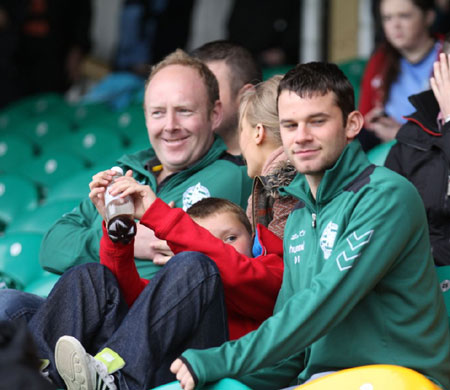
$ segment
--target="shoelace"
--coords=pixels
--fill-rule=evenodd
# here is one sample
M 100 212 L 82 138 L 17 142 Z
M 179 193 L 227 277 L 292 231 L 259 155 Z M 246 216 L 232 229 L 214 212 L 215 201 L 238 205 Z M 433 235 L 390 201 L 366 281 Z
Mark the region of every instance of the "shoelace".
M 101 362 L 89 355 L 87 355 L 89 360 L 93 365 L 98 375 L 97 379 L 96 390 L 118 390 L 115 384 L 113 375 L 109 374 L 105 365 Z

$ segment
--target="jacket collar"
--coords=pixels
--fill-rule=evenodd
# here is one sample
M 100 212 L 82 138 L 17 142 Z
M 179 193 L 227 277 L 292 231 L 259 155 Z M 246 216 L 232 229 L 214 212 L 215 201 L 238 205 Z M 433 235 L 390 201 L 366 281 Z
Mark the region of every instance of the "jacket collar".
M 283 193 L 291 195 L 302 200 L 306 203 L 320 205 L 328 202 L 342 192 L 346 186 L 352 182 L 363 170 L 367 168 L 370 164 L 358 141 L 354 140 L 347 145 L 340 156 L 332 168 L 326 170 L 317 190 L 316 199 L 313 198 L 307 181 L 304 175 L 297 175 L 290 185 L 281 189 Z

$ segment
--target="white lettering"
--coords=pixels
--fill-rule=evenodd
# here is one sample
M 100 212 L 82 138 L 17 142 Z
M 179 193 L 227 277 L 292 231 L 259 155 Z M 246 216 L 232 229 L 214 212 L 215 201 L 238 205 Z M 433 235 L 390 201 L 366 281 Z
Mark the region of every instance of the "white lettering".
M 295 246 L 290 245 L 289 249 L 289 253 L 294 253 L 294 254 L 305 249 L 305 242 L 304 242 L 300 244 Z

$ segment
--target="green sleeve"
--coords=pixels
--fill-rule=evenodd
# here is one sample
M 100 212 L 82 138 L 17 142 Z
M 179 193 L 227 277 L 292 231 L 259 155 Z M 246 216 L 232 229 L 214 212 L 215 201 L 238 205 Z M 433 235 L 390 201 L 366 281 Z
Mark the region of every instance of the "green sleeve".
M 198 380 L 199 385 L 226 377 L 230 377 L 239 379 L 260 369 L 272 367 L 287 357 L 302 351 L 343 321 L 354 308 L 392 268 L 407 248 L 410 242 L 423 242 L 423 247 L 417 246 L 422 263 L 418 262 L 418 269 L 406 271 L 416 275 L 426 268 L 429 248 L 423 238 L 426 234 L 425 216 L 419 197 L 409 189 L 395 193 L 395 189 L 378 188 L 369 200 L 364 199 L 356 204 L 350 219 L 340 235 L 336 239 L 333 251 L 320 272 L 314 276 L 309 287 L 297 292 L 290 297 L 279 312 L 269 318 L 256 330 L 239 339 L 225 343 L 220 347 L 203 350 L 187 350 L 182 356 L 190 365 Z M 414 294 L 420 294 L 425 292 L 418 291 Z M 286 265 L 285 272 L 290 272 Z M 415 210 L 414 214 L 408 211 Z
M 69 268 L 81 264 L 91 262 L 99 262 L 99 248 L 100 240 L 102 235 L 101 224 L 102 219 L 96 210 L 89 198 L 87 198 L 76 208 L 70 212 L 62 216 L 49 230 L 45 235 L 41 244 L 40 257 L 40 262 L 43 268 L 51 272 L 61 274 Z

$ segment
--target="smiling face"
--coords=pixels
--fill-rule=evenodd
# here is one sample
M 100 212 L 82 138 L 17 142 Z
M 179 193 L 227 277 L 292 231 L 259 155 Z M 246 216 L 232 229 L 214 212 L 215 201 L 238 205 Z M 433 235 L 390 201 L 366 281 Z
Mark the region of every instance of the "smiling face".
M 209 231 L 212 235 L 235 248 L 237 252 L 241 253 L 249 257 L 252 257 L 252 239 L 246 227 L 242 224 L 234 213 L 223 211 L 221 212 L 217 212 L 213 214 L 199 218 L 200 217 L 193 218 L 194 221 L 201 226 Z
M 387 39 L 393 47 L 399 50 L 411 50 L 421 45 L 429 36 L 428 29 L 433 19 L 432 14 L 425 12 L 415 5 L 412 0 L 382 0 L 380 4 L 380 12 L 383 29 Z
M 221 114 L 220 102 L 216 103 L 211 113 L 208 112 L 208 100 L 206 88 L 202 79 L 196 70 L 186 66 L 178 65 L 169 65 L 154 75 L 147 87 L 145 94 L 145 112 L 147 129 L 150 141 L 163 167 L 164 176 L 181 170 L 201 159 L 209 149 L 213 142 L 213 128 L 219 123 Z
M 338 159 L 345 147 L 359 132 L 362 118 L 360 113 L 355 111 L 350 114 L 344 127 L 342 112 L 335 102 L 335 93 L 329 92 L 323 96 L 317 95 L 302 98 L 293 92 L 285 90 L 280 93 L 278 104 L 280 124 L 280 131 L 284 148 L 290 160 L 299 172 L 305 174 L 310 186 L 317 187 L 325 171 L 333 166 Z M 356 123 L 354 119 L 359 119 Z

